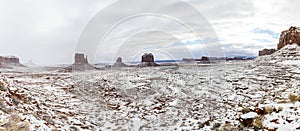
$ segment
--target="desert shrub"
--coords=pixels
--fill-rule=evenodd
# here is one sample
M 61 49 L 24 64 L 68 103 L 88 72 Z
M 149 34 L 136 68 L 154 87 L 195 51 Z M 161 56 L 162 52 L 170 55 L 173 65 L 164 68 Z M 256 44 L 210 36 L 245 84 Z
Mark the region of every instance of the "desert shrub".
M 288 99 L 289 97 L 290 101 L 294 103 L 294 102 L 299 101 L 299 96 L 293 93 L 291 94 L 289 94 Z

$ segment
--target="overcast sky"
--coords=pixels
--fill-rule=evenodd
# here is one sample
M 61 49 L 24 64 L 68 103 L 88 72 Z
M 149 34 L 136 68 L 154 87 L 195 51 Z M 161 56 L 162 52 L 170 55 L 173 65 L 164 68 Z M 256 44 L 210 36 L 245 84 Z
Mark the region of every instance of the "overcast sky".
M 157 2 L 148 3 L 152 0 L 143 0 L 144 3 L 138 2 L 131 0 L 114 1 L 110 0 L 42 0 L 0 0 L 0 55 L 7 56 L 13 55 L 19 57 L 23 64 L 30 60 L 39 65 L 68 64 L 73 63 L 73 56 L 75 52 L 82 52 L 93 56 L 88 56 L 92 63 L 106 62 L 113 61 L 117 56 L 122 56 L 125 61 L 129 61 L 138 60 L 140 55 L 144 52 L 154 52 L 154 56 L 158 59 L 180 59 L 183 57 L 200 57 L 204 55 L 213 56 L 215 52 L 225 56 L 256 56 L 259 50 L 265 48 L 276 48 L 280 32 L 287 29 L 291 26 L 299 26 L 300 22 L 299 7 L 300 1 L 290 0 L 193 0 L 183 1 L 197 9 L 196 14 L 191 7 L 175 3 L 180 0 L 172 0 L 163 3 Z M 141 8 L 152 8 L 142 13 L 149 13 L 145 15 L 138 15 L 129 19 L 116 19 L 138 10 L 139 6 L 149 5 Z M 94 33 L 100 30 L 106 35 L 99 35 Z M 100 39 L 90 40 L 92 35 L 96 36 Z M 157 12 L 168 12 L 168 14 L 161 15 Z M 97 45 L 89 45 L 90 42 L 97 42 Z M 87 37 L 82 36 L 87 30 Z M 196 17 L 201 19 L 201 21 L 196 21 Z M 195 32 L 201 37 L 196 37 Z M 83 42 L 87 44 L 81 47 Z M 199 28 L 194 26 L 199 24 Z

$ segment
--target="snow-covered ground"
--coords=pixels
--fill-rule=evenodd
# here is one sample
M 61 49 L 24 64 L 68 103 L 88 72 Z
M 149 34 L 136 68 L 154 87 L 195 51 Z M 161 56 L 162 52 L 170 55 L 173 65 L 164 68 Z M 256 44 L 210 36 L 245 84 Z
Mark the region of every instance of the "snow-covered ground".
M 300 47 L 293 45 L 289 45 L 272 55 L 260 57 L 253 61 L 225 62 L 210 65 L 190 64 L 181 65 L 178 69 L 172 67 L 134 68 L 111 69 L 105 70 L 81 72 L 71 72 L 67 73 L 54 70 L 40 71 L 3 71 L 0 78 L 1 82 L 0 113 L 0 125 L 2 129 L 25 130 L 141 130 L 241 130 L 261 130 L 265 129 L 282 131 L 291 130 L 300 130 L 300 82 L 300 66 Z

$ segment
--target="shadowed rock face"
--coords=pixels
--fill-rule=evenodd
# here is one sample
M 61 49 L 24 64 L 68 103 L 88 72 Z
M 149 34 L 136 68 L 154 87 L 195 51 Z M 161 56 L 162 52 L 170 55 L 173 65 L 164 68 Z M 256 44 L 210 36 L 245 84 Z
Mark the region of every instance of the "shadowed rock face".
M 149 66 L 157 66 L 159 65 L 154 62 L 154 57 L 152 53 L 145 53 L 142 57 L 142 61 L 141 62 L 138 66 L 144 67 Z

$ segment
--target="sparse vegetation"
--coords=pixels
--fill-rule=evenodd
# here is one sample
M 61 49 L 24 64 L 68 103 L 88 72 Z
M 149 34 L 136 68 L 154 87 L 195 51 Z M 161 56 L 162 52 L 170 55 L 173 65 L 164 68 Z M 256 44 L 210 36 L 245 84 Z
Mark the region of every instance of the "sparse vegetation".
M 274 107 L 272 106 L 265 106 L 264 109 L 264 114 L 269 114 L 273 112 L 274 111 Z
M 290 101 L 294 103 L 295 102 L 300 100 L 298 95 L 293 93 L 291 93 L 290 95 L 289 93 L 288 99 L 289 97 Z
M 263 127 L 263 116 L 259 116 L 261 117 L 256 118 L 254 122 L 253 121 L 253 125 L 254 129 L 258 130 L 256 129 L 262 129 Z

